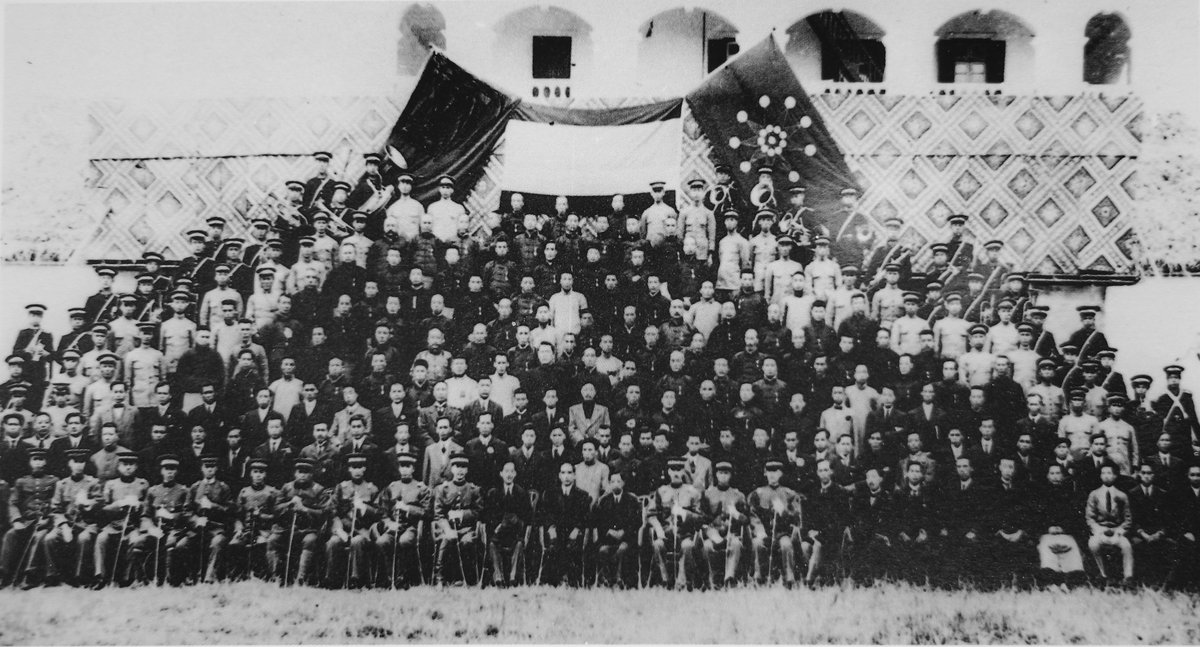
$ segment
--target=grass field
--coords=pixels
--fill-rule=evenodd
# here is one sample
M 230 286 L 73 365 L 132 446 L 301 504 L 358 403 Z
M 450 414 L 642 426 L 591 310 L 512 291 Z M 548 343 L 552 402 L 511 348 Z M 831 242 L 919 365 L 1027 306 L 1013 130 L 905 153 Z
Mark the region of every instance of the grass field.
M 425 588 L 408 591 L 328 591 L 312 589 L 283 590 L 263 583 L 238 583 L 175 589 L 111 589 L 100 593 L 62 588 L 0 592 L 0 644 L 217 644 L 242 643 L 458 642 L 913 643 L 1158 643 L 1195 644 L 1200 641 L 1200 598 L 1149 591 L 1105 592 L 1085 589 L 1072 592 L 965 592 L 927 591 L 894 584 L 867 589 L 826 588 L 818 590 L 748 589 L 725 592 L 697 592 L 578 590 L 543 587 L 506 590 L 443 589 Z

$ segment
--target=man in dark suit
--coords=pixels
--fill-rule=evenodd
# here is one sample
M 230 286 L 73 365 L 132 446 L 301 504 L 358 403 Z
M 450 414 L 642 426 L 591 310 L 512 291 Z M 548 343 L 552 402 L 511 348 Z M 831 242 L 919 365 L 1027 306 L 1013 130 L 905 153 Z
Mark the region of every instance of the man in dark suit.
M 303 386 L 301 401 L 294 405 L 289 413 L 285 429 L 285 435 L 291 445 L 298 447 L 303 447 L 313 442 L 312 431 L 313 425 L 318 422 L 323 422 L 328 425 L 332 423 L 334 412 L 330 406 L 320 401 L 318 397 L 319 391 L 316 384 L 307 383 Z
M 195 426 L 202 426 L 208 434 L 210 441 L 219 442 L 223 440 L 235 416 L 224 404 L 217 401 L 217 388 L 215 384 L 210 382 L 200 387 L 201 403 L 187 412 L 185 423 L 189 429 Z
M 435 428 L 438 419 L 444 417 L 449 419 L 451 425 L 453 441 L 462 445 L 462 413 L 459 409 L 450 406 L 447 402 L 448 389 L 444 382 L 439 382 L 433 387 L 434 403 L 426 407 L 421 408 L 418 417 L 418 429 L 422 437 L 421 442 L 428 444 L 438 438 Z
M 566 440 L 565 426 L 555 426 L 550 433 L 550 447 L 541 453 L 540 465 L 542 469 L 542 473 L 539 479 L 540 483 L 539 489 L 544 492 L 555 489 L 560 481 L 560 472 L 559 467 L 564 463 L 576 464 L 580 460 L 576 453 L 565 444 Z M 574 470 L 572 470 L 572 478 L 574 478 Z
M 537 430 L 540 443 L 544 445 L 549 436 L 550 431 L 556 427 L 568 428 L 567 408 L 558 405 L 558 391 L 555 386 L 548 387 L 542 397 L 543 408 L 533 415 L 533 421 Z
M 1047 457 L 1052 453 L 1053 446 L 1057 438 L 1057 428 L 1044 414 L 1044 405 L 1041 394 L 1031 393 L 1025 397 L 1026 407 L 1026 415 L 1017 420 L 1013 427 L 1014 437 L 1018 437 L 1022 434 L 1029 434 L 1033 442 L 1033 451 L 1036 456 Z
M 1089 493 L 1100 487 L 1101 483 L 1100 473 L 1102 469 L 1108 460 L 1107 449 L 1107 438 L 1102 434 L 1098 433 L 1092 435 L 1088 453 L 1080 458 L 1075 465 L 1075 479 L 1077 491 L 1081 493 Z
M 1200 463 L 1188 466 L 1186 480 L 1175 494 L 1172 508 L 1175 519 L 1174 535 L 1177 539 L 1180 558 L 1179 568 L 1177 572 L 1177 584 L 1190 584 L 1193 588 L 1200 577 Z
M 960 577 L 969 581 L 983 574 L 980 561 L 985 554 L 984 509 L 987 498 L 986 487 L 975 475 L 975 459 L 968 455 L 962 455 L 954 461 L 955 478 L 946 480 L 941 484 L 936 526 L 938 526 L 943 548 L 939 571 L 941 579 L 947 583 L 955 582 Z
M 534 412 L 528 407 L 528 394 L 522 389 L 518 388 L 513 394 L 514 410 L 503 418 L 500 435 L 507 443 L 513 446 L 519 446 L 521 442 L 521 436 L 527 425 L 533 422 Z
M 403 384 L 396 382 L 389 387 L 389 403 L 372 411 L 372 430 L 375 444 L 381 447 L 391 446 L 398 422 L 408 421 L 416 415 L 417 411 L 410 408 L 405 401 L 406 392 Z
M 894 436 L 898 428 L 908 429 L 910 426 L 909 415 L 897 409 L 895 388 L 890 384 L 880 386 L 880 402 L 879 407 L 870 411 L 867 416 L 865 426 L 864 438 L 868 437 L 875 431 L 880 431 L 885 439 Z
M 1135 574 L 1145 585 L 1156 585 L 1165 576 L 1174 557 L 1174 543 L 1169 536 L 1169 520 L 1173 512 L 1165 491 L 1155 483 L 1156 475 L 1154 465 L 1144 461 L 1138 468 L 1138 483 L 1128 492 L 1133 520 L 1133 525 L 1130 535 L 1135 557 Z
M 631 548 L 637 546 L 637 535 L 642 522 L 642 507 L 636 496 L 625 490 L 626 474 L 618 470 L 610 473 L 608 490 L 600 499 L 595 510 L 594 523 L 598 536 L 598 556 L 597 569 L 600 580 L 609 584 L 616 582 L 624 584 L 627 580 L 626 558 Z
M 268 485 L 278 488 L 291 479 L 296 451 L 286 441 L 283 437 L 284 420 L 279 414 L 272 412 L 267 419 L 266 427 L 266 440 L 255 448 L 252 458 L 266 461 L 267 467 L 265 480 Z
M 283 423 L 282 417 L 270 407 L 272 396 L 269 388 L 263 387 L 256 392 L 255 397 L 256 407 L 241 416 L 238 423 L 245 435 L 247 444 L 251 446 L 256 446 L 267 439 L 267 422 L 278 416 Z M 268 476 L 267 482 L 273 486 L 278 487 Z M 289 465 L 289 477 L 291 470 Z
M 517 483 L 528 491 L 542 491 L 542 476 L 545 470 L 542 452 L 536 448 L 536 431 L 532 423 L 527 423 L 520 435 L 520 445 L 510 449 L 510 454 L 517 472 Z
M 482 412 L 476 424 L 476 436 L 466 443 L 464 452 L 470 460 L 469 478 L 485 491 L 499 486 L 501 468 L 510 460 L 510 451 L 508 446 L 494 435 L 495 424 L 491 412 Z
M 180 444 L 176 449 L 179 460 L 179 469 L 177 479 L 180 483 L 189 486 L 202 478 L 203 457 L 210 454 L 215 455 L 220 453 L 216 442 L 208 440 L 208 434 L 204 428 L 198 425 L 190 429 L 190 438 L 188 442 Z
M 161 424 L 166 427 L 168 440 L 173 443 L 181 444 L 187 441 L 185 431 L 186 416 L 180 409 L 172 405 L 172 392 L 169 384 L 162 382 L 157 385 L 154 390 L 156 402 L 154 406 L 141 408 L 136 412 L 134 427 L 141 438 L 148 437 L 150 428 L 154 425 Z
M 591 497 L 575 485 L 575 470 L 572 464 L 563 462 L 557 470 L 559 485 L 550 488 L 545 492 L 539 511 L 540 521 L 546 532 L 545 560 L 549 575 L 547 579 L 551 583 L 558 583 L 565 576 L 570 583 L 580 584 L 583 572 L 581 556 L 586 532 L 590 525 Z
M 246 448 L 242 430 L 238 427 L 234 426 L 226 432 L 224 439 L 224 447 L 220 453 L 220 459 L 218 463 L 218 480 L 227 483 L 233 491 L 239 492 L 248 482 L 248 474 L 246 468 L 247 461 L 250 457 L 251 451 Z
M 3 438 L 0 442 L 0 479 L 12 484 L 19 478 L 30 472 L 28 453 L 30 445 L 21 441 L 21 434 L 25 424 L 24 417 L 17 413 L 6 413 L 0 422 L 3 429 Z
M 1026 487 L 1040 487 L 1045 481 L 1047 466 L 1046 460 L 1035 454 L 1035 444 L 1031 435 L 1027 432 L 1021 432 L 1016 438 L 1016 452 L 1012 454 L 1016 471 L 1015 480 Z
M 1171 493 L 1179 492 L 1185 485 L 1187 470 L 1187 466 L 1184 460 L 1179 458 L 1173 451 L 1173 435 L 1169 432 L 1164 431 L 1158 435 L 1156 445 L 1156 452 L 1147 456 L 1146 461 L 1152 465 L 1155 471 L 1155 482 L 1158 487 Z
M 516 483 L 517 471 L 513 460 L 507 456 L 500 459 L 502 466 L 498 471 L 498 481 L 496 486 L 488 491 L 484 503 L 483 521 L 488 529 L 488 550 L 493 566 L 493 584 L 497 586 L 511 585 L 517 582 L 520 574 L 524 572 L 524 560 L 526 532 L 533 522 L 533 510 L 528 492 Z M 468 442 L 468 448 L 479 439 Z M 472 467 L 477 463 L 472 458 Z
M 851 521 L 849 540 L 852 546 L 852 556 L 847 560 L 853 577 L 860 582 L 869 582 L 888 569 L 891 553 L 891 492 L 884 487 L 884 478 L 878 469 L 868 468 L 865 474 L 865 481 L 856 485 L 850 499 Z
M 908 412 L 907 416 L 910 426 L 907 430 L 919 432 L 926 447 L 938 447 L 944 445 L 949 429 L 953 426 L 948 412 L 935 403 L 936 390 L 932 384 L 925 384 L 920 391 L 921 403 Z M 899 438 L 894 434 L 888 434 L 884 436 L 887 444 L 894 447 L 903 445 L 903 438 Z
M 365 418 L 356 415 L 350 419 L 347 439 L 338 449 L 338 461 L 340 465 L 341 481 L 349 478 L 347 463 L 351 456 L 360 456 L 366 459 L 366 470 L 364 478 L 368 481 L 378 484 L 386 479 L 381 450 L 368 437 Z
M 48 454 L 48 472 L 60 478 L 67 478 L 70 474 L 68 459 L 68 452 L 74 449 L 86 449 L 89 456 L 99 449 L 99 444 L 91 437 L 84 433 L 85 429 L 83 415 L 77 412 L 70 412 L 65 417 L 65 427 L 67 435 L 56 439 L 52 442 Z M 88 461 L 87 467 L 90 471 L 93 466 Z M 0 473 L 0 479 L 4 475 Z

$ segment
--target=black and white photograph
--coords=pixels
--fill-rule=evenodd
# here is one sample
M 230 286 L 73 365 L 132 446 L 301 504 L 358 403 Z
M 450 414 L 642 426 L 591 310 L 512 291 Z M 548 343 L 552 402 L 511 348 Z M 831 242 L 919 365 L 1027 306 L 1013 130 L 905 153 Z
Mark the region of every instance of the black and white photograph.
M 1198 0 L 839 0 L 403 0 L 2 2 L 0 130 L 0 575 L 0 645 L 158 645 L 430 643 L 553 644 L 1195 644 L 1200 642 L 1200 31 Z

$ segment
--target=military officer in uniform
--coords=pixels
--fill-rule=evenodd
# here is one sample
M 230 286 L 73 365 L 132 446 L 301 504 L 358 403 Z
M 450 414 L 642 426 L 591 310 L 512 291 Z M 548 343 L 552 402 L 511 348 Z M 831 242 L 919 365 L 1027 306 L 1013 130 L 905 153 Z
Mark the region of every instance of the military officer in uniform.
M 447 244 L 456 243 L 458 236 L 458 228 L 459 222 L 466 214 L 465 207 L 453 199 L 455 184 L 454 179 L 448 175 L 441 175 L 438 181 L 439 200 L 432 203 L 427 207 L 426 212 L 433 222 L 432 232 L 436 238 Z
M 51 504 L 54 528 L 48 533 L 43 542 L 47 563 L 45 584 L 50 585 L 56 584 L 64 574 L 72 584 L 81 584 L 83 577 L 91 574 L 91 569 L 85 570 L 92 559 L 98 527 L 100 507 L 101 483 L 97 477 L 84 473 L 91 451 L 85 447 L 67 451 L 68 476 L 57 482 Z
M 1154 401 L 1155 412 L 1164 420 L 1162 429 L 1172 435 L 1172 452 L 1186 460 L 1190 460 L 1196 456 L 1200 456 L 1200 423 L 1197 419 L 1197 413 L 1192 393 L 1180 387 L 1183 366 L 1172 364 L 1163 368 L 1166 378 L 1166 390 Z
M 34 303 L 25 306 L 29 319 L 29 327 L 19 331 L 13 347 L 13 353 L 20 354 L 26 358 L 25 378 L 33 386 L 30 390 L 29 399 L 35 409 L 41 407 L 45 390 L 49 380 L 54 347 L 53 336 L 42 329 L 42 321 L 47 307 L 41 304 Z
M 700 490 L 684 481 L 684 475 L 687 462 L 683 457 L 671 457 L 667 462 L 669 482 L 656 490 L 652 516 L 649 518 L 654 555 L 665 587 L 673 581 L 675 589 L 691 588 L 690 577 L 693 567 L 695 548 L 695 533 L 700 529 L 701 517 L 700 509 L 702 496 Z M 669 568 L 668 554 L 675 559 L 674 568 Z
M 59 480 L 46 472 L 47 455 L 45 449 L 33 448 L 27 451 L 30 473 L 15 479 L 8 502 L 9 514 L 12 525 L 5 534 L 0 549 L 0 585 L 22 583 L 25 588 L 30 588 L 33 583 L 29 577 L 39 570 L 45 554 L 42 548 L 42 540 L 53 527 L 52 500 Z
M 411 583 L 410 574 L 415 570 L 423 582 L 424 574 L 419 558 L 420 523 L 433 518 L 432 491 L 425 483 L 415 478 L 417 456 L 410 452 L 404 452 L 396 455 L 399 478 L 391 483 L 379 494 L 379 509 L 388 516 L 372 529 L 371 536 L 383 561 L 379 570 L 390 574 L 389 585 L 395 586 L 396 582 Z
M 148 481 L 136 476 L 138 465 L 138 454 L 128 449 L 117 452 L 117 478 L 104 482 L 101 499 L 103 518 L 108 522 L 97 538 L 95 556 L 95 588 L 102 587 L 112 580 L 124 585 L 128 585 L 132 579 L 134 567 L 143 561 L 145 536 L 141 531 L 144 502 L 149 488 Z M 122 556 L 125 557 L 125 570 L 118 576 Z
M 458 564 L 457 574 L 464 585 L 471 583 L 468 574 L 474 574 L 476 552 L 479 540 L 477 526 L 482 511 L 483 497 L 480 488 L 466 479 L 470 460 L 463 452 L 455 451 L 450 458 L 451 479 L 441 482 L 433 490 L 434 538 L 436 546 L 434 583 L 442 584 L 454 578 L 448 566 L 453 563 Z
M 275 508 L 275 522 L 269 539 L 268 550 L 274 553 L 274 561 L 278 564 L 282 562 L 285 586 L 290 576 L 290 557 L 299 551 L 295 582 L 303 584 L 313 583 L 314 562 L 321 547 L 320 541 L 328 516 L 328 490 L 314 480 L 315 462 L 308 458 L 299 458 L 294 463 L 294 480 L 285 484 L 281 487 Z
M 250 477 L 250 483 L 243 488 L 238 495 L 236 509 L 240 517 L 235 522 L 233 536 L 228 545 L 231 558 L 244 565 L 244 577 L 254 576 L 256 563 L 255 554 L 259 547 L 268 544 L 279 491 L 266 483 L 266 476 L 269 465 L 267 460 L 255 458 L 246 462 Z M 273 564 L 268 563 L 269 573 L 277 572 Z M 267 562 L 274 556 L 267 552 Z
M 206 219 L 206 224 L 209 228 L 204 249 L 204 255 L 216 261 L 222 260 L 217 256 L 222 252 L 224 240 L 224 230 L 227 222 L 224 217 L 214 215 Z
M 1096 328 L 1096 315 L 1102 309 L 1098 306 L 1084 305 L 1076 308 L 1081 321 L 1081 328 L 1071 334 L 1066 343 L 1078 349 L 1078 355 L 1077 362 L 1092 358 L 1099 352 L 1110 347 L 1104 334 Z
M 867 259 L 863 277 L 871 283 L 865 287 L 869 297 L 884 284 L 886 268 L 890 265 L 895 265 L 899 274 L 898 285 L 901 289 L 916 289 L 912 283 L 912 260 L 913 252 L 907 246 L 900 243 L 900 234 L 903 221 L 897 217 L 890 217 L 885 220 L 885 240 L 871 252 Z
M 313 152 L 313 158 L 317 166 L 316 173 L 304 183 L 302 210 L 310 210 L 320 203 L 327 203 L 333 192 L 333 179 L 329 172 L 329 163 L 332 157 L 330 153 L 323 151 Z
M 725 588 L 731 588 L 737 579 L 743 545 L 742 530 L 747 527 L 749 520 L 746 496 L 738 489 L 731 487 L 733 464 L 726 459 L 715 463 L 715 484 L 707 488 L 702 497 L 701 512 L 706 520 L 703 539 L 703 551 L 708 563 L 709 581 L 710 588 L 716 588 L 717 574 L 724 573 L 722 582 Z
M 152 576 L 156 585 L 165 580 L 168 584 L 177 585 L 183 581 L 186 569 L 183 549 L 186 545 L 180 546 L 188 531 L 189 522 L 188 503 L 188 488 L 176 481 L 179 467 L 179 458 L 172 454 L 165 454 L 159 457 L 159 464 L 162 481 L 148 488 L 142 522 L 147 541 L 155 544 L 150 564 L 146 568 L 147 574 Z
M 965 226 L 968 216 L 964 214 L 955 214 L 948 217 L 947 221 L 950 227 L 951 235 L 949 241 L 945 243 L 949 266 L 962 268 L 964 271 L 975 263 L 975 254 L 973 244 L 967 241 L 965 235 Z
M 116 273 L 114 269 L 101 267 L 96 270 L 101 286 L 98 292 L 88 297 L 85 303 L 86 323 L 91 324 L 102 323 L 107 324 L 115 315 L 117 303 L 117 295 L 112 289 L 113 281 Z
M 206 453 L 201 456 L 201 479 L 190 485 L 186 507 L 191 527 L 190 533 L 179 543 L 177 550 L 186 556 L 192 546 L 199 553 L 200 572 L 196 578 L 206 583 L 215 582 L 217 574 L 223 563 L 224 550 L 229 540 L 229 526 L 235 511 L 234 493 L 228 484 L 216 478 L 220 456 L 214 453 Z
M 331 587 L 337 585 L 332 575 L 337 572 L 348 571 L 347 580 L 351 587 L 357 588 L 366 584 L 371 527 L 379 517 L 379 487 L 365 479 L 368 463 L 368 456 L 360 453 L 351 453 L 345 458 L 349 478 L 336 485 L 331 492 L 330 503 L 333 518 L 330 537 L 326 544 L 326 584 Z
M 796 560 L 792 534 L 801 524 L 801 500 L 799 494 L 779 483 L 783 474 L 783 461 L 774 458 L 764 461 L 764 471 L 767 483 L 751 492 L 748 503 L 753 531 L 752 541 L 755 552 L 755 562 L 756 578 L 759 583 L 766 583 L 772 575 L 774 553 L 778 551 L 785 584 L 792 587 L 795 583 Z
M 181 278 L 191 280 L 193 286 L 203 287 L 211 283 L 213 266 L 215 261 L 205 253 L 207 245 L 207 232 L 200 229 L 187 231 L 186 236 L 191 247 L 192 254 L 181 260 L 175 271 L 176 285 Z

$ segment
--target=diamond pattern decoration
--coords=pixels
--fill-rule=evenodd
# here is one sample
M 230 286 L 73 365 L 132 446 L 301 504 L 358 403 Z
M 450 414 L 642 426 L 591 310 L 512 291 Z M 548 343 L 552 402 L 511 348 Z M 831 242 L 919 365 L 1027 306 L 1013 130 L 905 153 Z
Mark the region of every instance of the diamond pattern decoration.
M 943 200 L 939 200 L 927 210 L 925 214 L 927 218 L 939 228 L 945 225 L 947 218 L 954 213 L 950 207 Z
M 1088 113 L 1084 112 L 1072 123 L 1071 127 L 1081 139 L 1086 139 L 1098 129 L 1099 125 L 1095 119 L 1091 117 Z
M 1014 251 L 1023 256 L 1031 249 L 1035 242 L 1033 237 L 1025 227 L 1022 227 L 1014 234 L 1008 238 L 1008 246 Z
M 1014 124 L 1018 132 L 1028 140 L 1033 140 L 1044 130 L 1045 126 L 1044 122 L 1040 120 L 1032 110 L 1027 110 L 1018 118 Z
M 1035 213 L 1047 229 L 1052 228 L 1065 216 L 1065 212 L 1062 210 L 1054 199 L 1052 198 L 1046 200 L 1043 204 L 1036 209 Z
M 948 236 L 945 218 L 956 211 L 973 215 L 967 226 L 976 239 L 999 237 L 1007 242 L 1003 259 L 1023 269 L 1062 272 L 1111 266 L 1117 271 L 1130 270 L 1137 163 L 1141 147 L 1142 101 L 1135 96 L 1087 94 L 1060 97 L 956 95 L 855 95 L 817 94 L 813 102 L 864 190 L 861 209 L 874 218 L 905 214 L 904 239 L 919 248 Z M 129 102 L 101 101 L 88 106 L 89 189 L 111 216 L 87 215 L 96 232 L 79 252 L 87 257 L 135 257 L 143 251 L 142 243 L 174 255 L 187 253 L 182 231 L 215 212 L 233 216 L 230 235 L 241 235 L 267 191 L 278 191 L 283 180 L 308 178 L 312 172 L 311 151 L 346 146 L 353 152 L 345 176 L 352 181 L 361 173 L 361 152 L 379 149 L 403 106 L 386 97 Z M 714 180 L 710 146 L 684 103 L 681 176 Z M 478 216 L 497 207 L 504 174 L 503 141 L 477 185 L 464 199 L 470 212 Z M 576 101 L 572 107 L 600 108 L 645 103 L 648 98 Z M 164 156 L 168 154 L 185 156 L 177 160 L 149 160 L 138 170 L 132 162 L 113 159 Z M 920 270 L 929 257 L 923 250 L 914 260 Z
M 903 130 L 908 134 L 911 139 L 915 141 L 919 140 L 932 128 L 933 124 L 923 112 L 915 112 L 902 123 Z
M 890 201 L 885 198 L 879 202 L 871 209 L 870 214 L 877 222 L 882 223 L 888 219 L 899 214 L 898 210 Z
M 999 140 L 989 147 L 984 157 L 984 161 L 992 171 L 997 171 L 1007 163 L 1013 156 L 1013 149 L 1005 140 Z
M 980 116 L 978 112 L 972 112 L 963 120 L 958 125 L 961 130 L 972 140 L 976 140 L 988 126 L 987 122 Z
M 1077 255 L 1091 242 L 1091 238 L 1087 233 L 1082 226 L 1076 226 L 1064 241 L 1064 245 L 1073 253 Z
M 856 138 L 860 140 L 867 136 L 876 126 L 877 122 L 870 117 L 865 111 L 860 110 L 846 123 L 850 131 Z
M 1012 193 L 1022 200 L 1038 186 L 1038 182 L 1030 172 L 1026 169 L 1022 168 L 1010 180 L 1007 186 Z
M 1086 168 L 1080 167 L 1065 183 L 1067 190 L 1077 199 L 1081 198 L 1083 194 L 1090 190 L 1096 183 L 1095 178 L 1088 172 Z
M 953 188 L 965 202 L 969 202 L 974 195 L 982 188 L 982 185 L 976 177 L 968 170 L 963 172 L 953 184 Z
M 999 229 L 1004 222 L 1009 217 L 1010 213 L 1001 203 L 993 198 L 980 213 L 984 221 L 994 230 Z
M 1121 215 L 1120 211 L 1112 200 L 1106 195 L 1091 211 L 1102 227 L 1106 228 Z
M 912 199 L 917 197 L 928 187 L 928 183 L 912 168 L 901 178 L 900 184 L 900 188 L 908 198 Z

